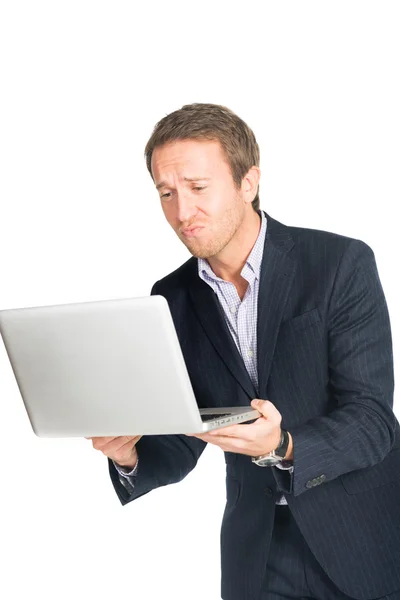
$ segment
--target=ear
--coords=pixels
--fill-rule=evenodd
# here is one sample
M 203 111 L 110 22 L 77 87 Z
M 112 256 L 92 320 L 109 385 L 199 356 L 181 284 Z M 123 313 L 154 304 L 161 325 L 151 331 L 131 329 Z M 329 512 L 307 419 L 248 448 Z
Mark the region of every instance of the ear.
M 242 191 L 246 203 L 252 203 L 257 193 L 261 174 L 260 168 L 254 165 L 249 170 L 243 178 L 242 183 Z

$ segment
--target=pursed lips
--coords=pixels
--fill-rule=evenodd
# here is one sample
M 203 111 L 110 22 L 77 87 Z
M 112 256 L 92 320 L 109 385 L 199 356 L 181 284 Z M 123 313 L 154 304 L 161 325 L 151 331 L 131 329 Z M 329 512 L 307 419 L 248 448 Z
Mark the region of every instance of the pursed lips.
M 204 228 L 204 226 L 191 226 L 191 227 L 183 229 L 182 232 L 182 234 L 188 237 L 190 237 L 194 235 Z

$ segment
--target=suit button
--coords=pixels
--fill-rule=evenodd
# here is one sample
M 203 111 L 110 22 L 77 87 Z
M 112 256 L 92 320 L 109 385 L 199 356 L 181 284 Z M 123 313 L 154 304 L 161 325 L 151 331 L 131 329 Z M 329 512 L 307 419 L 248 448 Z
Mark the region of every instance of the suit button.
M 270 488 L 266 488 L 265 491 L 265 495 L 268 497 L 272 497 L 273 493 L 272 489 Z
M 309 489 L 315 486 L 315 482 L 314 480 L 310 480 L 306 482 L 305 486 L 308 490 Z

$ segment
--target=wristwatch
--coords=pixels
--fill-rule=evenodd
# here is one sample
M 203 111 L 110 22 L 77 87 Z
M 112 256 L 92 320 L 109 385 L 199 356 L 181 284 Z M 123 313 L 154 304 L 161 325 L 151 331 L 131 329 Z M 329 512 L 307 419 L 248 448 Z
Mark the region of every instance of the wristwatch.
M 288 447 L 289 443 L 289 436 L 287 431 L 281 428 L 281 436 L 280 441 L 276 449 L 265 455 L 257 456 L 252 458 L 252 462 L 258 466 L 265 467 L 269 466 L 273 466 L 281 462 L 284 458 L 287 452 Z

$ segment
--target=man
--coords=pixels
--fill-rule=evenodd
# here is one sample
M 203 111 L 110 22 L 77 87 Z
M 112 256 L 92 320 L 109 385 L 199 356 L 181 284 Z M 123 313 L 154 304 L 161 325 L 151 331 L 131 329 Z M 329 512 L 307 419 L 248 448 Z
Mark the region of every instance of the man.
M 261 413 L 254 423 L 230 426 L 206 434 L 105 438 L 93 438 L 93 446 L 108 456 L 111 480 L 123 505 L 157 488 L 181 480 L 194 468 L 207 442 L 224 449 L 227 468 L 227 502 L 221 529 L 222 600 L 274 600 L 287 598 L 344 599 L 400 598 L 400 428 L 393 412 L 393 361 L 389 317 L 372 250 L 363 242 L 331 233 L 283 225 L 259 209 L 259 150 L 253 132 L 239 117 L 223 106 L 194 103 L 168 115 L 157 124 L 145 150 L 148 169 L 159 193 L 165 218 L 194 257 L 154 285 L 151 294 L 161 294 L 168 300 L 199 407 L 245 405 L 251 402 Z

